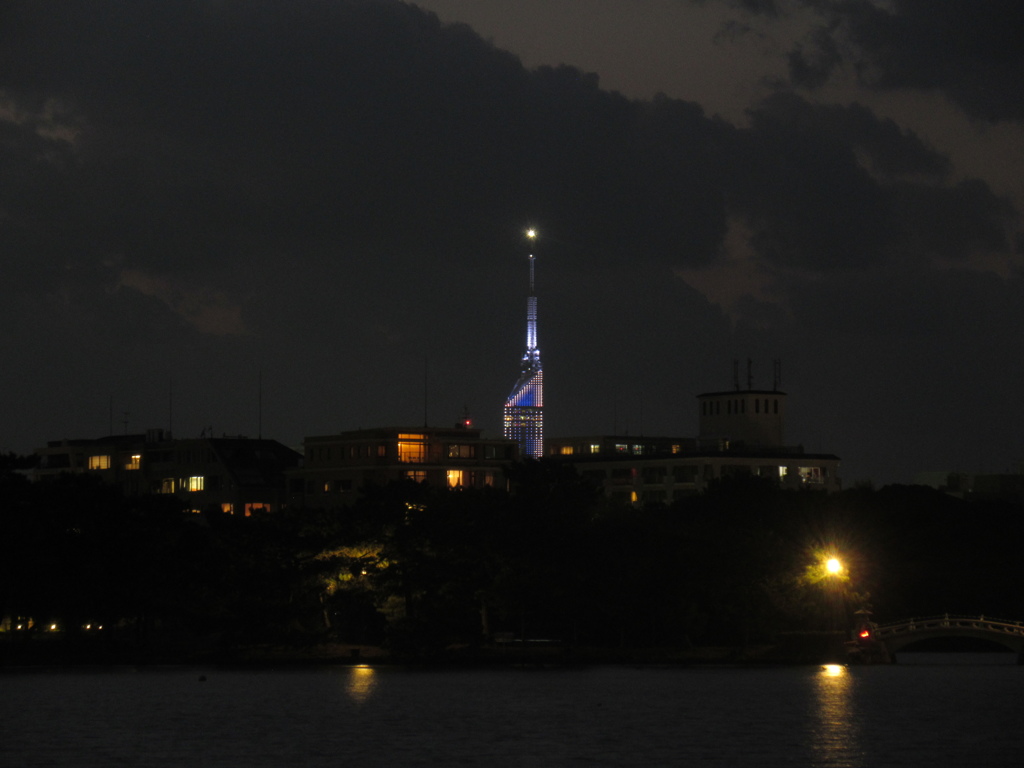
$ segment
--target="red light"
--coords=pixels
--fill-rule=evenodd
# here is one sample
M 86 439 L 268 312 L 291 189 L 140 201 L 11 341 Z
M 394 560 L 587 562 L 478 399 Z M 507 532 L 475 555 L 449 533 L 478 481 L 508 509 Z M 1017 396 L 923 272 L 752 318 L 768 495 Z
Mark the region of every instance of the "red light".
M 869 638 L 871 634 L 869 629 L 862 629 L 859 634 L 859 638 L 865 639 Z

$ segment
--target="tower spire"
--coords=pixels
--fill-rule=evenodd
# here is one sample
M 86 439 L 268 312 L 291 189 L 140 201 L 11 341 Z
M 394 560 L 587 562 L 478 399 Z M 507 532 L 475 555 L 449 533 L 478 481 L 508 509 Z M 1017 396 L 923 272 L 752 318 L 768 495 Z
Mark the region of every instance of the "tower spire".
M 529 257 L 529 290 L 527 312 L 527 329 L 526 350 L 522 358 L 520 375 L 504 406 L 504 437 L 518 442 L 522 456 L 542 457 L 543 453 L 543 376 L 539 350 L 537 344 L 537 299 L 535 289 L 535 257 L 532 247 L 538 233 L 531 228 L 526 234 L 531 246 Z

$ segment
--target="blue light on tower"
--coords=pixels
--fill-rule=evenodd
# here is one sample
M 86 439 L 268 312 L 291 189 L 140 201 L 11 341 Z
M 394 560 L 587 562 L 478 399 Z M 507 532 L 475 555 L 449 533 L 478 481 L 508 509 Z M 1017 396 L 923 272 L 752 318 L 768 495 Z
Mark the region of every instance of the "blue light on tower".
M 517 441 L 522 456 L 543 457 L 543 375 L 540 354 L 537 344 L 537 301 L 535 293 L 534 272 L 535 257 L 532 251 L 532 246 L 536 238 L 536 230 L 530 229 L 525 233 L 531 244 L 531 251 L 529 258 L 529 289 L 527 319 L 527 337 L 526 350 L 522 358 L 520 375 L 504 406 L 504 438 Z

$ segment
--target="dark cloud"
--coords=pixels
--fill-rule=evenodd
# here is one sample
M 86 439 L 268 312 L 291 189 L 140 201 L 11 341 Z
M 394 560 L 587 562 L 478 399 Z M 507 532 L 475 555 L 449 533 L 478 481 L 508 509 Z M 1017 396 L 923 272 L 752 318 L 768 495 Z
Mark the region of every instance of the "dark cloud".
M 797 96 L 780 92 L 750 111 L 750 129 L 740 134 L 735 145 L 732 188 L 735 210 L 749 217 L 754 229 L 753 242 L 758 251 L 771 262 L 818 271 L 860 269 L 912 252 L 927 256 L 966 258 L 979 249 L 1006 250 L 1005 228 L 1012 212 L 981 180 L 973 180 L 949 187 L 950 162 L 911 132 L 899 128 L 893 121 L 878 118 L 864 106 L 814 105 Z
M 846 278 L 866 288 L 839 298 L 866 307 L 875 275 L 908 263 L 931 275 L 930 259 L 967 261 L 977 251 L 1006 251 L 1007 206 L 981 180 L 953 180 L 948 159 L 902 128 L 861 106 L 822 105 L 785 93 L 752 107 L 746 128 L 708 117 L 699 105 L 665 97 L 640 102 L 602 90 L 596 77 L 565 65 L 530 70 L 462 25 L 449 26 L 408 4 L 386 0 L 62 2 L 40 0 L 0 4 L 0 222 L 5 274 L 0 289 L 0 347 L 9 365 L 0 380 L 12 407 L 0 425 L 0 448 L 27 449 L 47 438 L 95 434 L 107 426 L 109 397 L 122 401 L 136 428 L 165 424 L 169 383 L 174 384 L 178 428 L 252 431 L 257 373 L 268 382 L 266 430 L 292 443 L 306 433 L 423 419 L 424 368 L 431 384 L 431 413 L 439 424 L 459 417 L 465 406 L 493 431 L 521 352 L 526 289 L 521 226 L 540 228 L 541 340 L 551 375 L 551 434 L 610 430 L 616 408 L 664 432 L 693 432 L 692 393 L 728 384 L 732 356 L 771 349 L 808 355 L 803 339 L 843 328 L 807 297 Z M 674 275 L 686 270 L 716 270 L 735 257 L 737 221 L 749 230 L 750 279 L 766 290 L 739 296 L 733 315 Z M 864 334 L 850 345 L 870 348 Z
M 1024 119 L 1024 41 L 1024 6 L 1014 0 L 897 0 L 884 4 L 871 0 L 845 0 L 833 3 L 803 0 L 825 18 L 824 23 L 790 53 L 790 73 L 796 84 L 810 88 L 823 85 L 842 62 L 849 62 L 861 84 L 876 88 L 938 89 L 971 116 L 994 121 Z

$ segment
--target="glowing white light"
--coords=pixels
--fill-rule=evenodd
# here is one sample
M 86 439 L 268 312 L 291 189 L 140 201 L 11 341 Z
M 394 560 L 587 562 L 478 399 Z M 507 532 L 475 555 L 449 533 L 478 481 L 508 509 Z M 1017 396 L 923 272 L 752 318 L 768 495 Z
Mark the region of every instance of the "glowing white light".
M 531 239 L 535 239 L 537 235 L 537 233 L 535 229 L 531 228 L 529 229 L 528 229 L 526 233 L 527 237 Z

